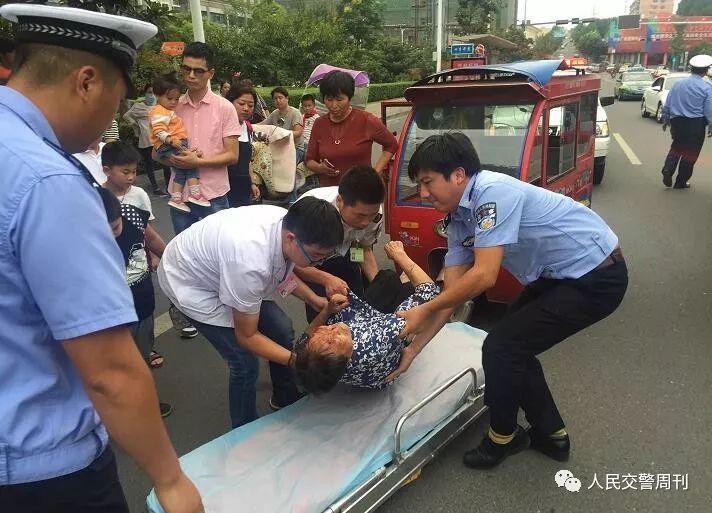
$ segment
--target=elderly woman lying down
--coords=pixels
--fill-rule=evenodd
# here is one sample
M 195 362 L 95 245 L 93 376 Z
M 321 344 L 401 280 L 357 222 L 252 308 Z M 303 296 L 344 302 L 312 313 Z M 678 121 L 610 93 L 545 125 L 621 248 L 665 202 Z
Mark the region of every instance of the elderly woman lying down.
M 366 388 L 382 388 L 388 385 L 386 378 L 398 367 L 404 342 L 398 335 L 406 323 L 394 313 L 382 313 L 350 292 L 348 297 L 335 294 L 296 343 L 291 362 L 301 385 L 308 391 L 317 394 L 329 391 L 339 382 Z M 396 311 L 404 311 L 431 300 L 439 293 L 439 289 L 425 272 L 412 261 L 405 252 L 401 242 L 393 241 L 385 245 L 386 255 L 403 270 L 416 290 L 400 304 Z

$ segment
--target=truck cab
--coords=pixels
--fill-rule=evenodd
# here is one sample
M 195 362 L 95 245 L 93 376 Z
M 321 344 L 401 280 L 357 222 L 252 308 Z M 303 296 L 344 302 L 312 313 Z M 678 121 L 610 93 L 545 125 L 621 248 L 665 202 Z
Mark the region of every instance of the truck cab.
M 382 101 L 382 116 L 385 121 L 388 108 L 410 106 L 399 140 L 399 147 L 387 177 L 386 228 L 392 240 L 402 241 L 410 257 L 436 280 L 441 276 L 444 257 L 447 251 L 447 234 L 442 215 L 420 198 L 418 185 L 408 177 L 408 163 L 417 146 L 429 136 L 452 131 L 462 132 L 469 137 L 478 153 L 483 169 L 504 173 L 522 180 L 569 196 L 590 206 L 593 186 L 594 152 L 600 79 L 580 71 L 573 75 L 556 76 L 555 72 L 568 66 L 560 60 L 547 60 L 446 70 L 423 79 L 406 90 L 404 99 Z M 518 295 L 522 285 L 502 268 L 496 286 L 487 293 L 488 300 L 509 303 Z

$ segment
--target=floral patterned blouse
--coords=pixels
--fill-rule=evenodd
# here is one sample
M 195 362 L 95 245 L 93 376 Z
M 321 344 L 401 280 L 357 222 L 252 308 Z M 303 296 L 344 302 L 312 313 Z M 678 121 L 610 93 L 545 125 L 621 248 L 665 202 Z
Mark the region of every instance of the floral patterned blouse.
M 349 293 L 349 306 L 340 312 L 329 317 L 327 324 L 345 323 L 351 330 L 354 347 L 352 357 L 340 382 L 359 387 L 378 389 L 384 388 L 390 384 L 385 382 L 385 378 L 398 367 L 404 342 L 398 335 L 405 325 L 405 321 L 394 313 L 386 314 L 377 310 L 353 293 Z M 439 287 L 433 283 L 424 283 L 416 287 L 414 293 L 400 304 L 396 311 L 405 311 L 431 300 L 439 294 Z M 303 335 L 298 343 L 306 343 L 306 335 Z

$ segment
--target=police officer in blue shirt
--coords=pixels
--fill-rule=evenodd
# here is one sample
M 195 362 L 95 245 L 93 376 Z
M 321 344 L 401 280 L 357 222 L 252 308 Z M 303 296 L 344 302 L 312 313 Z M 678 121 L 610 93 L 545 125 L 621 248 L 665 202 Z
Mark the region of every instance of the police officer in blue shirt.
M 507 268 L 526 287 L 509 312 L 488 334 L 483 345 L 483 365 L 486 377 L 485 401 L 490 410 L 490 430 L 480 445 L 464 455 L 464 463 L 475 468 L 490 468 L 509 456 L 530 446 L 561 462 L 569 456 L 569 439 L 537 356 L 561 341 L 611 314 L 621 302 L 627 287 L 627 269 L 615 234 L 596 213 L 570 198 L 523 182 L 504 174 L 481 170 L 478 156 L 470 140 L 462 133 L 429 136 L 415 151 L 409 163 L 409 176 L 418 182 L 422 199 L 431 203 L 439 211 L 449 213 L 448 252 L 445 258 L 444 292 L 433 300 L 400 315 L 407 320 L 402 335 L 411 342 L 403 351 L 400 367 L 391 377 L 405 371 L 419 351 L 442 326 L 454 308 L 494 286 L 501 267 Z M 527 432 L 517 425 L 517 413 L 521 406 L 532 429 Z
M 677 189 L 690 188 L 688 183 L 693 173 L 693 169 L 701 151 L 705 137 L 705 127 L 707 127 L 707 136 L 712 138 L 712 85 L 704 79 L 712 64 L 712 55 L 697 55 L 690 59 L 691 72 L 690 76 L 674 84 L 668 95 L 662 111 L 663 131 L 670 125 L 672 144 L 662 169 L 663 185 Z M 677 169 L 677 175 L 674 185 L 672 179 Z
M 197 513 L 203 511 L 200 496 L 183 472 L 161 419 L 153 380 L 125 325 L 136 320 L 131 294 L 126 284 L 122 256 L 110 230 L 100 197 L 87 170 L 70 154 L 84 150 L 105 130 L 130 86 L 129 74 L 139 46 L 156 33 L 156 27 L 144 22 L 77 9 L 24 4 L 8 4 L 0 7 L 0 15 L 17 24 L 15 69 L 6 87 L 0 87 L 0 324 L 0 512 L 85 513 L 129 512 L 118 478 L 115 459 L 108 442 L 108 434 L 150 475 L 166 513 Z

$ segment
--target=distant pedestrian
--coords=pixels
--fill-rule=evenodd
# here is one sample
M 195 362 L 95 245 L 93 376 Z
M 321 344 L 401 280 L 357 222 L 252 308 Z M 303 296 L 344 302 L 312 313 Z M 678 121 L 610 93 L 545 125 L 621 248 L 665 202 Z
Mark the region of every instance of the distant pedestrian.
M 143 101 L 136 101 L 127 111 L 123 116 L 123 119 L 134 127 L 137 132 L 138 140 L 138 147 L 143 159 L 142 163 L 146 174 L 152 186 L 152 191 L 155 196 L 168 196 L 167 192 L 160 189 L 155 178 L 154 167 L 154 161 L 152 157 L 153 146 L 150 139 L 149 113 L 152 107 L 156 105 L 157 100 L 150 83 L 144 87 L 143 92 L 144 97 Z M 165 180 L 167 186 L 170 176 L 168 173 L 168 179 Z
M 704 142 L 706 126 L 708 137 L 712 137 L 712 85 L 703 79 L 712 65 L 712 55 L 698 55 L 690 59 L 691 76 L 676 83 L 668 94 L 662 113 L 663 131 L 669 126 L 672 137 L 672 144 L 662 169 L 663 183 L 666 187 L 681 189 L 689 188 L 689 181 Z M 674 185 L 672 179 L 677 169 L 677 175 Z

